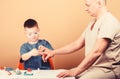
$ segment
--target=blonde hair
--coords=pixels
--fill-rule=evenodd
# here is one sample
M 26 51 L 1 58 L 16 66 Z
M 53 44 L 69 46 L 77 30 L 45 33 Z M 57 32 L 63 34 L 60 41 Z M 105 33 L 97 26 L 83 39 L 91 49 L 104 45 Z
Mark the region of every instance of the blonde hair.
M 99 1 L 103 3 L 105 6 L 107 2 L 107 0 L 93 0 L 95 1 Z

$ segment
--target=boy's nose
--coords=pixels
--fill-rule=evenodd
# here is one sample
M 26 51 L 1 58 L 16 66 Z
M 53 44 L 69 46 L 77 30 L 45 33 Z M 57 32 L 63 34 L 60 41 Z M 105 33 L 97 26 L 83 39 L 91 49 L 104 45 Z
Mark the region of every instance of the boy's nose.
M 31 37 L 35 37 L 35 34 L 32 34 Z
M 88 12 L 88 8 L 84 8 L 86 9 L 84 10 Z

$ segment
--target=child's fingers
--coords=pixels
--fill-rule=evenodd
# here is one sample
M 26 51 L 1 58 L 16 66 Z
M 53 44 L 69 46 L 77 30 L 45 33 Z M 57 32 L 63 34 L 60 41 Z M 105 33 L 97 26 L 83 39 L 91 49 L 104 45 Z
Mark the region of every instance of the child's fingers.
M 40 45 L 42 46 L 39 46 L 38 50 L 42 52 L 44 52 L 46 50 L 44 46 Z

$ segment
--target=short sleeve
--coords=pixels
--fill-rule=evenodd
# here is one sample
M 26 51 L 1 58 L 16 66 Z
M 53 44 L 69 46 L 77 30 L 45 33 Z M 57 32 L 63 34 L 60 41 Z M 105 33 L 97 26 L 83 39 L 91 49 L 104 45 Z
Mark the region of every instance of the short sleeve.
M 50 43 L 46 40 L 42 40 L 44 46 L 48 48 L 49 49 L 53 50 L 54 49 Z
M 99 29 L 98 38 L 107 38 L 112 40 L 113 39 L 115 35 L 118 30 L 117 23 L 112 21 L 113 20 L 107 20 L 105 21 L 101 24 L 101 25 Z
M 23 44 L 20 48 L 20 55 L 24 54 L 24 53 L 28 52 L 27 48 L 25 44 Z

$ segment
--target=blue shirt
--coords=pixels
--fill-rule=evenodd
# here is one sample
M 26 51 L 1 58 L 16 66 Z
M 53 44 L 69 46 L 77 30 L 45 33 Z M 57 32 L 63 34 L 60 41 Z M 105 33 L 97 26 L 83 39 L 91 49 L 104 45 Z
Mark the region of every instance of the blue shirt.
M 48 62 L 43 62 L 42 57 L 40 56 L 32 56 L 32 57 L 25 61 L 24 64 L 24 68 L 26 69 L 30 68 L 35 70 L 39 68 L 40 69 L 50 69 L 50 63 Z M 23 44 L 20 49 L 20 53 L 21 55 L 26 53 L 30 51 L 34 48 L 38 49 L 39 46 L 42 45 L 49 49 L 53 50 L 52 46 L 51 45 L 48 41 L 44 40 L 37 40 L 39 41 L 35 44 L 29 44 L 28 42 Z

